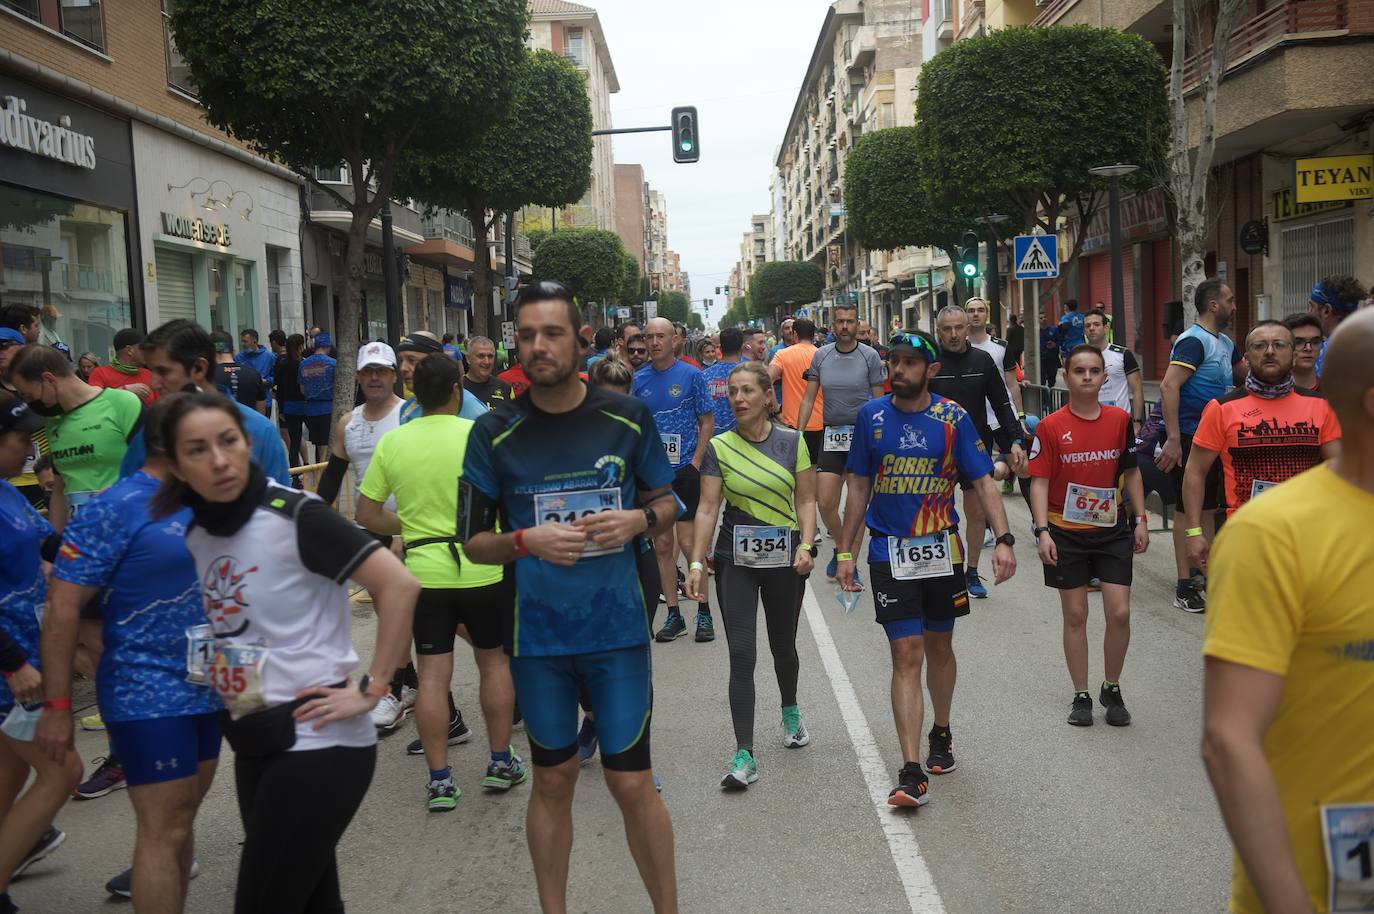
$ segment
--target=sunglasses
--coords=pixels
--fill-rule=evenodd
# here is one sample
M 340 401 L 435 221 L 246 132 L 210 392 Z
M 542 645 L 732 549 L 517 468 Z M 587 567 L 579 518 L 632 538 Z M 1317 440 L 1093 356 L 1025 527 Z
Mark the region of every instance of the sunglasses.
M 918 334 L 905 332 L 899 332 L 891 337 L 888 344 L 889 349 L 900 347 L 910 347 L 916 349 L 926 356 L 928 362 L 934 362 L 939 360 L 939 355 L 934 346 L 927 340 Z
M 626 350 L 632 354 L 647 354 L 647 348 L 643 347 L 630 347 Z

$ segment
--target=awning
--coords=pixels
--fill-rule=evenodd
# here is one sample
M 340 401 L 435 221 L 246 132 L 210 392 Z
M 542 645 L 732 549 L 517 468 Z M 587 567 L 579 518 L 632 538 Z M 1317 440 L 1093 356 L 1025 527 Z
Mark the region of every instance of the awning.
M 929 290 L 923 290 L 914 295 L 910 296 L 902 301 L 902 307 L 904 308 L 913 306 L 919 304 L 922 299 L 929 296 Z
M 894 282 L 888 281 L 884 281 L 868 286 L 868 291 L 872 293 L 895 291 L 896 286 Z

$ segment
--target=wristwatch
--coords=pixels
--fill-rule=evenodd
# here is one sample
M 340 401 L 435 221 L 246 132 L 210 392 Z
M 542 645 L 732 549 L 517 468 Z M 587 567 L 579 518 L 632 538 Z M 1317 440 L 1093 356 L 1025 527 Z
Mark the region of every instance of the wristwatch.
M 646 519 L 646 533 L 654 528 L 657 523 L 657 517 L 652 507 L 647 506 L 643 508 L 644 515 Z
M 1050 526 L 1038 526 L 1033 528 L 1033 535 L 1038 538 L 1042 533 L 1046 533 L 1050 530 Z
M 1015 538 L 1013 534 L 1008 532 L 996 538 L 995 543 L 1001 545 L 1006 545 L 1013 548 L 1015 544 Z
M 379 681 L 374 683 L 369 674 L 363 674 L 359 681 L 359 691 L 363 694 L 378 698 L 384 697 L 390 689 L 390 685 Z M 381 686 L 381 691 L 375 690 L 374 686 Z

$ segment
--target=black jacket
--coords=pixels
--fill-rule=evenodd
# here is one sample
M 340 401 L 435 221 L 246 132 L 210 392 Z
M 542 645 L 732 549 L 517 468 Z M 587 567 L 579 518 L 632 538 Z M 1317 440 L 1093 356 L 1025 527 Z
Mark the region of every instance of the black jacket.
M 1013 443 L 1023 443 L 1020 422 L 1011 404 L 1003 372 L 986 352 L 969 345 L 963 353 L 941 350 L 940 372 L 929 382 L 930 391 L 959 403 L 968 413 L 985 440 L 992 434 L 999 448 L 1006 452 Z M 987 402 L 991 405 L 1001 428 L 994 433 L 990 433 L 986 408 Z

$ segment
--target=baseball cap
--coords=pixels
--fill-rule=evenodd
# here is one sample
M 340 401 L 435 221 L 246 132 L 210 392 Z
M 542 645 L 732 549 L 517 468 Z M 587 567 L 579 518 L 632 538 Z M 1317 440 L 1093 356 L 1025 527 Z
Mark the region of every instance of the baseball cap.
M 331 335 L 327 332 L 321 332 L 315 336 L 313 344 L 314 348 L 332 348 L 333 345 Z
M 117 350 L 124 348 L 131 345 L 137 345 L 142 342 L 144 335 L 141 331 L 131 328 L 126 328 L 118 331 L 113 338 L 113 348 Z
M 26 340 L 20 332 L 12 328 L 0 328 L 0 345 L 6 345 L 13 344 L 22 346 L 26 344 Z
M 25 401 L 4 391 L 0 398 L 0 432 L 10 432 L 14 431 L 31 433 L 43 427 L 46 420 L 30 409 Z
M 377 366 L 394 369 L 398 363 L 395 353 L 388 344 L 380 342 L 369 342 L 359 349 L 357 360 L 357 370 L 361 371 L 368 366 Z
M 401 338 L 395 351 L 396 353 L 405 352 L 417 352 L 426 354 L 443 353 L 443 347 L 440 341 L 430 336 L 414 333 Z
M 890 353 L 907 352 L 922 355 L 929 364 L 939 360 L 939 353 L 934 344 L 923 334 L 918 331 L 906 330 L 899 330 L 889 339 L 888 348 Z

